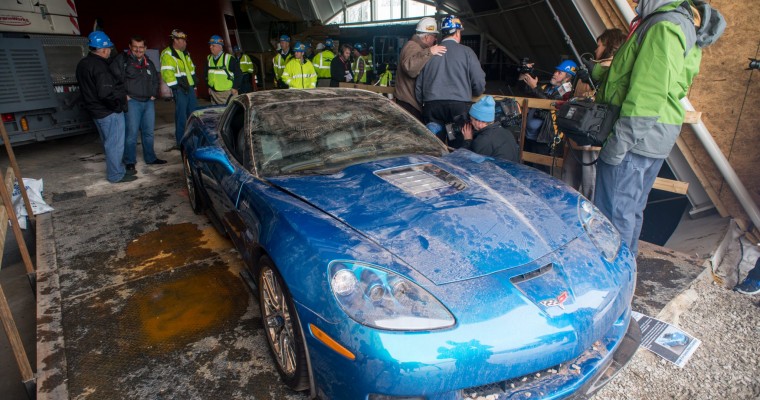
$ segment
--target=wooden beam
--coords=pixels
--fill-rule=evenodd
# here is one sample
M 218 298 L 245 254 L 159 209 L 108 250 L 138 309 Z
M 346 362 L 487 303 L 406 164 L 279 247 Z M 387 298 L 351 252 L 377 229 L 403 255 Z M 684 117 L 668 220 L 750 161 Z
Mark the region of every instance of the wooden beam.
M 684 195 L 687 193 L 689 183 L 685 182 L 658 177 L 657 176 L 652 189 L 656 189 Z
M 0 318 L 11 347 L 12 351 L 17 363 L 23 382 L 28 386 L 28 382 L 33 382 L 34 376 L 27 356 L 25 351 L 8 303 L 1 285 L 0 286 Z
M 296 22 L 304 21 L 303 19 L 279 7 L 273 3 L 266 0 L 250 0 L 251 5 L 281 21 Z
M 386 86 L 379 86 L 363 84 L 356 83 L 340 82 L 338 87 L 345 88 L 352 88 L 365 90 L 377 93 L 386 94 L 395 94 L 395 88 Z
M 7 234 L 8 223 L 7 222 L 9 217 L 6 209 L 1 198 L 0 200 L 0 269 L 2 266 L 2 257 L 4 246 L 5 241 Z M 12 183 L 14 180 L 14 173 L 12 168 L 8 168 L 5 178 L 6 185 L 10 185 L 11 186 L 5 189 L 12 192 Z
M 553 162 L 556 168 L 563 168 L 564 160 L 560 157 L 555 157 L 529 152 L 523 151 L 523 161 L 542 165 L 551 167 Z

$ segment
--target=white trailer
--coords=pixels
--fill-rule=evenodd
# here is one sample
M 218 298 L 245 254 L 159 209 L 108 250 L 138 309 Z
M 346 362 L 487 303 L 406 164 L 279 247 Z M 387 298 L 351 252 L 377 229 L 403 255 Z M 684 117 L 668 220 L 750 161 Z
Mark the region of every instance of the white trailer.
M 94 131 L 94 124 L 83 107 L 75 75 L 76 65 L 88 52 L 86 38 L 80 36 L 77 13 L 73 0 L 15 0 L 11 1 L 0 1 L 0 112 L 4 126 L 8 132 L 11 144 L 18 145 Z

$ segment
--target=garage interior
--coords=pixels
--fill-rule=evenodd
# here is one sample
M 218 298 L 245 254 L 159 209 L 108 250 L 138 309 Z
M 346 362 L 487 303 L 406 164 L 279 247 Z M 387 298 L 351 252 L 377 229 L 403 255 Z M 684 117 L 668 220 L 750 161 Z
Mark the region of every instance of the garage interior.
M 219 236 L 206 218 L 193 214 L 188 205 L 178 153 L 165 151 L 173 139 L 173 104 L 157 102 L 156 149 L 170 161 L 166 167 L 141 166 L 141 180 L 114 191 L 102 178 L 103 153 L 96 133 L 14 147 L 22 176 L 45 179 L 45 199 L 56 211 L 38 216 L 34 226 L 22 233 L 35 259 L 36 298 L 29 291 L 24 265 L 13 230 L 6 234 L 0 282 L 11 305 L 34 374 L 33 393 L 38 399 L 83 398 L 216 398 L 303 399 L 308 395 L 290 391 L 281 383 L 271 362 L 254 298 L 241 275 L 243 265 L 228 240 Z M 169 45 L 168 32 L 177 27 L 189 33 L 188 48 L 199 66 L 207 53 L 206 37 L 219 33 L 227 43 L 237 44 L 259 61 L 261 89 L 269 89 L 276 37 L 283 33 L 315 44 L 327 38 L 375 44 L 378 37 L 409 37 L 420 16 L 455 14 L 465 23 L 465 43 L 474 48 L 484 65 L 497 60 L 485 92 L 496 95 L 521 95 L 515 92 L 515 68 L 524 57 L 536 62 L 538 70 L 548 76 L 559 61 L 594 51 L 596 37 L 607 27 L 626 29 L 635 4 L 621 0 L 450 0 L 407 5 L 412 0 L 218 0 L 198 3 L 133 1 L 128 5 L 79 0 L 75 4 L 82 37 L 97 25 L 110 35 L 119 49 L 126 46 L 137 25 L 149 48 L 159 51 Z M 724 15 L 729 25 L 720 41 L 704 51 L 700 72 L 687 96 L 695 111 L 694 125 L 685 124 L 678 142 L 660 177 L 688 184 L 687 191 L 653 190 L 645 219 L 642 250 L 634 309 L 654 317 L 665 310 L 701 275 L 732 220 L 757 244 L 758 230 L 753 217 L 760 199 L 759 154 L 752 145 L 758 138 L 760 90 L 757 72 L 747 69 L 747 60 L 760 58 L 760 6 L 723 0 L 709 2 Z M 0 334 L 1 355 L 8 361 L 0 375 L 11 400 L 30 397 L 4 332 Z M 727 179 L 696 131 L 705 129 L 736 175 Z M 7 150 L 0 159 L 6 185 L 11 161 Z M 496 59 L 487 56 L 489 43 L 499 49 Z M 65 162 L 51 168 L 48 153 Z M 205 83 L 201 81 L 197 92 L 205 94 Z M 170 321 L 167 326 L 157 326 L 155 321 Z

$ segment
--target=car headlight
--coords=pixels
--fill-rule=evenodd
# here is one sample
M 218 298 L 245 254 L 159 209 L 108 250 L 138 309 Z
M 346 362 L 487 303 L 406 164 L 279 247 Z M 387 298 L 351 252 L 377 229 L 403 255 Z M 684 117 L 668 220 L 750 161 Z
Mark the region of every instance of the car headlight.
M 339 305 L 349 317 L 361 324 L 380 329 L 414 331 L 446 328 L 454 325 L 455 320 L 451 313 L 431 294 L 415 283 L 395 273 L 364 264 L 345 261 L 335 261 L 329 265 L 330 287 Z
M 611 262 L 616 258 L 621 242 L 620 234 L 617 230 L 604 214 L 587 199 L 580 197 L 578 204 L 578 214 L 580 222 L 595 246 L 600 250 L 607 261 Z

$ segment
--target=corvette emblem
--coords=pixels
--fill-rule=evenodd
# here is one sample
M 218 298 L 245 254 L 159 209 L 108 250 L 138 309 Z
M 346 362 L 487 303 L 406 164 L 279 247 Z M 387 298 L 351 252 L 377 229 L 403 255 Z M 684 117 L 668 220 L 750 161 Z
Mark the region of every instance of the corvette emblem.
M 568 292 L 567 291 L 563 291 L 560 295 L 555 298 L 539 301 L 540 304 L 548 308 L 548 307 L 557 306 L 564 310 L 564 306 L 563 303 L 567 300 L 568 296 Z

